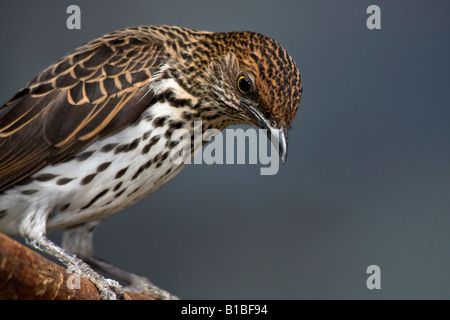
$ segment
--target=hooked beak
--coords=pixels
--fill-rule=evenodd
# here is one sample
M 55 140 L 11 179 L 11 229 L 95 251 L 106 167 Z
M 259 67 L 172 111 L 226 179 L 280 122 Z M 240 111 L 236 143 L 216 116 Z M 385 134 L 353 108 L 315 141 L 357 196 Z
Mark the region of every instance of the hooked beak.
M 282 162 L 284 165 L 287 159 L 287 150 L 288 152 L 287 144 L 288 140 L 287 139 L 287 129 L 284 123 L 283 124 L 280 129 L 271 127 L 268 128 L 268 136 L 270 135 L 271 142 L 273 143 L 276 148 L 278 144 L 278 146 L 279 154 Z
M 250 111 L 255 118 L 257 124 L 261 127 L 267 129 L 267 135 L 273 145 L 278 149 L 279 155 L 283 164 L 287 161 L 287 153 L 288 149 L 287 142 L 288 142 L 287 135 L 287 128 L 284 122 L 281 127 L 277 128 L 270 123 L 260 112 L 250 105 L 241 100 L 241 104 Z

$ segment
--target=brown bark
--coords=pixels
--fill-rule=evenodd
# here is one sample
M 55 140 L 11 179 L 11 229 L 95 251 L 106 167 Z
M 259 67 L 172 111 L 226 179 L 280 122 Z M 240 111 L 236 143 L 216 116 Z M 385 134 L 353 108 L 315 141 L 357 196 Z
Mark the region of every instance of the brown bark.
M 80 289 L 69 289 L 67 282 L 71 283 L 74 278 L 73 274 L 27 247 L 0 233 L 0 299 L 7 300 L 97 300 L 101 298 L 96 287 L 90 281 L 80 277 L 79 279 Z M 125 292 L 124 297 L 127 300 L 155 300 L 151 296 L 129 292 Z

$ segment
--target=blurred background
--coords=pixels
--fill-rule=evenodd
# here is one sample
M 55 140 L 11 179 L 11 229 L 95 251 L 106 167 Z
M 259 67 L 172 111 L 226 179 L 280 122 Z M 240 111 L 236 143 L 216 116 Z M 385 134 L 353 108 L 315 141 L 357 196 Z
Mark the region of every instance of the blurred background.
M 89 40 L 121 28 L 140 25 L 165 24 L 214 31 L 250 30 L 265 34 L 277 40 L 293 57 L 302 73 L 304 86 L 302 103 L 289 135 L 289 155 L 287 163 L 273 176 L 260 176 L 260 165 L 189 165 L 175 178 L 141 202 L 106 219 L 96 231 L 95 243 L 96 255 L 122 268 L 147 277 L 156 284 L 184 299 L 450 299 L 450 44 L 449 1 L 220 1 L 23 1 L 2 0 L 0 14 L 1 49 L 0 54 L 0 101 L 5 103 L 20 88 L 51 63 Z M 71 3 L 81 7 L 81 30 L 68 30 L 66 9 Z M 368 30 L 366 8 L 373 3 L 381 8 L 381 30 Z M 366 268 L 377 264 L 381 270 L 381 290 L 368 290 Z M 61 231 L 53 231 L 49 237 L 58 243 L 61 239 Z

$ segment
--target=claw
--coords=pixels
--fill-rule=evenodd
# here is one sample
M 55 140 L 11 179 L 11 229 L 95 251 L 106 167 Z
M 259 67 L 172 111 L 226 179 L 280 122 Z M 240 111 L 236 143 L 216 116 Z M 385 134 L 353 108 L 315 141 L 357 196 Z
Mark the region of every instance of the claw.
M 99 286 L 98 288 L 100 292 L 100 298 L 103 300 L 124 300 L 124 292 L 122 287 L 117 281 L 110 279 L 105 278 L 104 281 L 105 279 L 106 284 Z

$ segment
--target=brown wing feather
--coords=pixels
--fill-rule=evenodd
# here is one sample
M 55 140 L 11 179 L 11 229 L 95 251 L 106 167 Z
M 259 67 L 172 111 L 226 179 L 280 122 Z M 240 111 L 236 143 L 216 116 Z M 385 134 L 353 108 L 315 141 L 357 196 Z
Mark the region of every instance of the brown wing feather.
M 45 70 L 28 84 L 0 109 L 0 191 L 22 180 L 48 164 L 54 164 L 70 158 L 96 140 L 119 131 L 136 120 L 149 105 L 153 97 L 149 84 L 152 75 L 161 66 L 165 59 L 162 43 L 151 35 L 148 29 L 134 28 L 115 32 L 93 41 L 81 47 Z

